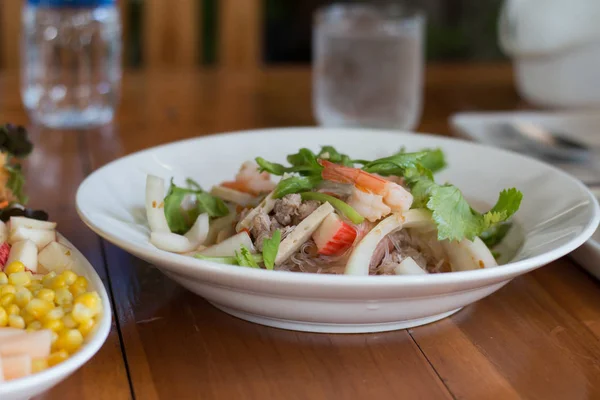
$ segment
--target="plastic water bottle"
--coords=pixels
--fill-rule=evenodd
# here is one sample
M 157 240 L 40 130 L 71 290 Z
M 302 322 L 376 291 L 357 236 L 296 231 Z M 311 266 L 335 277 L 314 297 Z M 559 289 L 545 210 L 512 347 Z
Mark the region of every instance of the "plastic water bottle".
M 101 125 L 111 121 L 118 102 L 121 77 L 121 25 L 116 0 L 27 0 L 22 12 L 21 77 L 21 86 L 23 102 L 32 120 L 52 128 L 85 128 Z

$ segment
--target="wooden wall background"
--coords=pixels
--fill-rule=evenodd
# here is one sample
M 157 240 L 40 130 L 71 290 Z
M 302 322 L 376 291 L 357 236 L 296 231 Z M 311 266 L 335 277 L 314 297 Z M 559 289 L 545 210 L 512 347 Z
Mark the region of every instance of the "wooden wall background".
M 233 68 L 255 68 L 264 64 L 295 63 L 309 63 L 311 59 L 311 41 L 312 15 L 317 8 L 332 2 L 325 0 L 117 0 L 121 9 L 124 28 L 124 63 L 130 67 L 165 67 L 199 65 L 217 65 Z M 496 23 L 502 0 L 396 0 L 405 3 L 411 1 L 427 13 L 427 60 L 493 60 L 503 57 L 497 46 Z M 21 25 L 21 6 L 25 0 L 0 0 L 0 68 L 17 68 L 19 63 L 19 33 Z M 339 0 L 338 2 L 356 2 L 360 0 Z

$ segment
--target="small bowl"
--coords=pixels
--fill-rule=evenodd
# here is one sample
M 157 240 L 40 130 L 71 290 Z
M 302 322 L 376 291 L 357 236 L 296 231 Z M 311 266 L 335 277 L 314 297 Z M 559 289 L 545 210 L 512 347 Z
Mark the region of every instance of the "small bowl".
M 589 238 L 596 228 L 600 218 L 598 202 L 584 185 L 558 169 L 521 155 L 464 141 L 427 135 L 374 130 L 314 128 L 292 128 L 251 131 L 193 139 L 157 147 L 130 155 L 106 165 L 93 173 L 79 187 L 76 198 L 78 213 L 85 223 L 102 237 L 134 255 L 155 265 L 168 276 L 193 292 L 201 295 L 221 310 L 243 319 L 270 326 L 302 331 L 348 333 L 385 331 L 412 327 L 441 319 L 494 292 L 516 277 L 557 259 L 574 250 Z M 470 271 L 412 276 L 362 276 L 326 275 L 265 270 L 218 264 L 162 251 L 150 244 L 144 204 L 146 174 L 154 174 L 167 179 L 173 176 L 181 183 L 186 176 L 194 178 L 207 188 L 234 176 L 243 161 L 259 156 L 275 162 L 285 162 L 285 156 L 304 146 L 316 150 L 322 145 L 333 145 L 340 151 L 361 159 L 372 159 L 390 155 L 405 146 L 408 151 L 440 147 L 445 151 L 449 166 L 437 176 L 439 182 L 450 181 L 459 187 L 467 197 L 479 203 L 494 204 L 502 188 L 515 187 L 523 192 L 525 198 L 515 219 L 524 237 L 510 263 L 497 267 Z
M 111 327 L 111 310 L 108 295 L 100 278 L 91 264 L 72 244 L 61 235 L 59 235 L 59 242 L 71 248 L 77 260 L 73 269 L 77 274 L 85 276 L 89 283 L 89 288 L 97 291 L 102 301 L 103 307 L 103 313 L 94 332 L 87 339 L 82 348 L 65 361 L 44 371 L 22 378 L 0 383 L 0 400 L 26 400 L 43 393 L 67 378 L 95 355 L 105 342 Z

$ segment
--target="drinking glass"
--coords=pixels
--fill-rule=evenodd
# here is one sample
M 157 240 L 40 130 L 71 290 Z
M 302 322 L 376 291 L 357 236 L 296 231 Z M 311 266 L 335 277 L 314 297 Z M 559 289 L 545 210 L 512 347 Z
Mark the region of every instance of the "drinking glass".
M 365 4 L 336 4 L 319 9 L 315 15 L 313 33 L 313 105 L 315 116 L 320 124 L 326 126 L 349 126 L 411 130 L 418 124 L 422 110 L 424 14 L 397 2 L 391 3 Z

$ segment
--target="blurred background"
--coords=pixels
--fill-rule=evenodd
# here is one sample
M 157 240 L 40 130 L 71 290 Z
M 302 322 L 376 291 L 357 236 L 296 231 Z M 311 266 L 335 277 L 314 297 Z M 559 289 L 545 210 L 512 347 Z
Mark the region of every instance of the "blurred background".
M 191 65 L 219 66 L 238 68 L 250 68 L 266 64 L 274 65 L 311 62 L 311 38 L 313 14 L 316 8 L 332 2 L 317 0 L 119 0 L 124 32 L 124 65 L 131 68 L 150 67 L 187 67 Z M 498 45 L 497 34 L 497 22 L 502 0 L 422 0 L 416 4 L 427 13 L 426 42 L 426 57 L 428 61 L 484 61 L 497 60 L 503 57 Z M 1 48 L 0 67 L 5 68 L 19 68 L 19 36 L 22 0 L 1 0 Z

